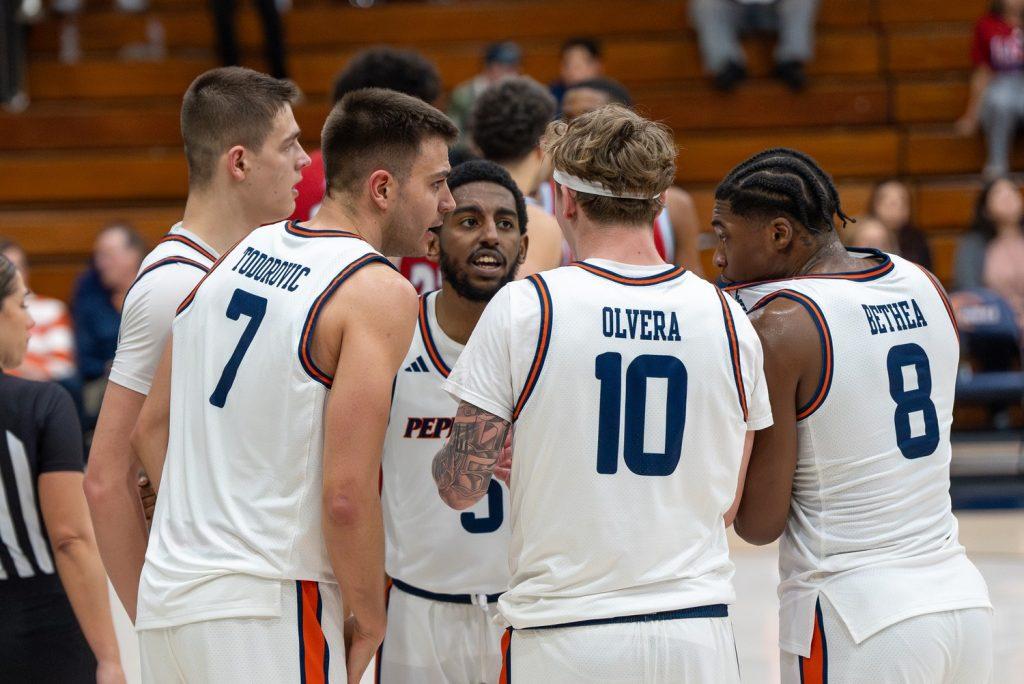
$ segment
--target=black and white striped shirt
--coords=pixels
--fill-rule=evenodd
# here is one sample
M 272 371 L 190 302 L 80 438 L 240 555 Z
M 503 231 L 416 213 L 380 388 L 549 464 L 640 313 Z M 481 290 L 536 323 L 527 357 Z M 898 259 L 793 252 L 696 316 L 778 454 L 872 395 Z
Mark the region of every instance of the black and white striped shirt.
M 45 473 L 64 471 L 82 471 L 84 466 L 80 426 L 73 402 L 67 392 L 57 384 L 30 381 L 0 373 L 0 588 L 11 589 L 22 580 L 34 580 L 31 586 L 50 585 L 46 577 L 59 586 L 54 564 L 54 558 L 45 527 L 38 494 L 38 478 Z

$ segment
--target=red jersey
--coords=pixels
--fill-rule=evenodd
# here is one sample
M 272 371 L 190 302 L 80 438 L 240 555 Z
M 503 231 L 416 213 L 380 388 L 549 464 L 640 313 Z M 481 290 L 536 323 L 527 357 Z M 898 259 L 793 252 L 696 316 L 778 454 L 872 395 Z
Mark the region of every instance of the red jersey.
M 325 174 L 322 154 L 319 149 L 309 154 L 311 163 L 302 170 L 302 179 L 296 186 L 298 193 L 295 204 L 295 208 L 289 220 L 302 222 L 307 221 L 315 215 L 321 204 L 326 190 Z
M 975 26 L 974 36 L 971 53 L 971 59 L 975 66 L 986 66 L 998 73 L 1024 70 L 1024 32 L 1021 27 L 1015 27 L 1006 22 L 1004 18 L 996 14 L 988 14 L 980 19 Z

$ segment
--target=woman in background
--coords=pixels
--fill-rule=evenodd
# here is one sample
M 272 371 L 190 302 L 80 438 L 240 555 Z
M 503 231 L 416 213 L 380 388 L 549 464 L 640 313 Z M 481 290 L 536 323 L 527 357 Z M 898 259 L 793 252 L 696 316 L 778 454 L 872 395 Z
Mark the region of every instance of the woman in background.
M 869 201 L 868 212 L 870 216 L 878 220 L 890 231 L 895 247 L 894 253 L 899 255 L 930 270 L 932 266 L 932 256 L 925 234 L 916 227 L 913 222 L 910 190 L 902 181 L 893 179 L 880 182 L 874 187 Z
M 1019 326 L 1024 326 L 1024 219 L 1024 198 L 1018 185 L 1011 179 L 1004 176 L 987 183 L 978 197 L 970 230 L 961 240 L 957 249 L 955 264 L 956 288 L 989 288 L 1004 298 L 1014 310 Z
M 0 680 L 13 683 L 78 683 L 123 684 L 125 680 L 111 615 L 106 576 L 97 549 L 83 491 L 83 459 L 81 434 L 73 402 L 65 390 L 55 384 L 18 379 L 2 371 L 21 365 L 33 322 L 24 302 L 28 291 L 12 263 L 0 255 L 0 431 L 0 529 L 7 530 L 0 545 Z

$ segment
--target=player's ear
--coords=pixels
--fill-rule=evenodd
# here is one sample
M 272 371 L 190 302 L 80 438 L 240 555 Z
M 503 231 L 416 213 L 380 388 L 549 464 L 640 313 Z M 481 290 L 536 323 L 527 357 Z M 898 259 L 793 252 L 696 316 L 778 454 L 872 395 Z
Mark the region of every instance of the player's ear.
M 786 217 L 780 216 L 773 219 L 769 228 L 769 233 L 772 244 L 780 251 L 787 249 L 793 243 L 795 236 L 795 225 Z
M 564 185 L 559 185 L 558 190 L 560 195 L 562 207 L 562 214 L 565 218 L 574 219 L 578 211 L 578 206 L 574 192 Z
M 393 202 L 396 191 L 396 185 L 392 176 L 388 171 L 380 169 L 373 172 L 368 179 L 368 185 L 371 199 L 382 211 L 387 209 L 389 204 Z
M 232 179 L 239 181 L 243 181 L 249 169 L 249 165 L 245 148 L 240 145 L 235 145 L 228 150 L 226 154 L 226 161 L 229 173 Z
M 520 265 L 525 262 L 528 251 L 529 235 L 524 233 L 522 234 L 517 258 L 517 263 Z
M 426 234 L 427 247 L 426 254 L 426 258 L 434 264 L 438 264 L 440 261 L 440 238 L 438 233 L 433 230 L 428 230 Z

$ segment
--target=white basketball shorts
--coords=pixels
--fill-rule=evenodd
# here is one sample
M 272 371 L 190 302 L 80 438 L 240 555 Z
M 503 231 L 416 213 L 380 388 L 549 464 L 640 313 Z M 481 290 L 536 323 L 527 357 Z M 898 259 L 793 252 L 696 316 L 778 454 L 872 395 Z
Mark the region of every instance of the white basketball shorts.
M 259 684 L 265 682 L 288 684 L 343 684 L 347 682 L 343 630 L 342 600 L 337 585 L 305 581 L 282 582 L 281 616 L 268 618 L 229 618 L 197 622 L 168 628 L 139 631 L 142 677 L 144 684 L 193 684 L 199 682 L 216 682 L 220 684 Z
M 825 597 L 820 596 L 810 656 L 806 658 L 786 652 L 781 653 L 782 684 L 868 684 L 986 684 L 992 681 L 993 654 L 991 609 L 975 608 L 925 614 L 909 618 L 887 627 L 857 644 L 842 620 Z

